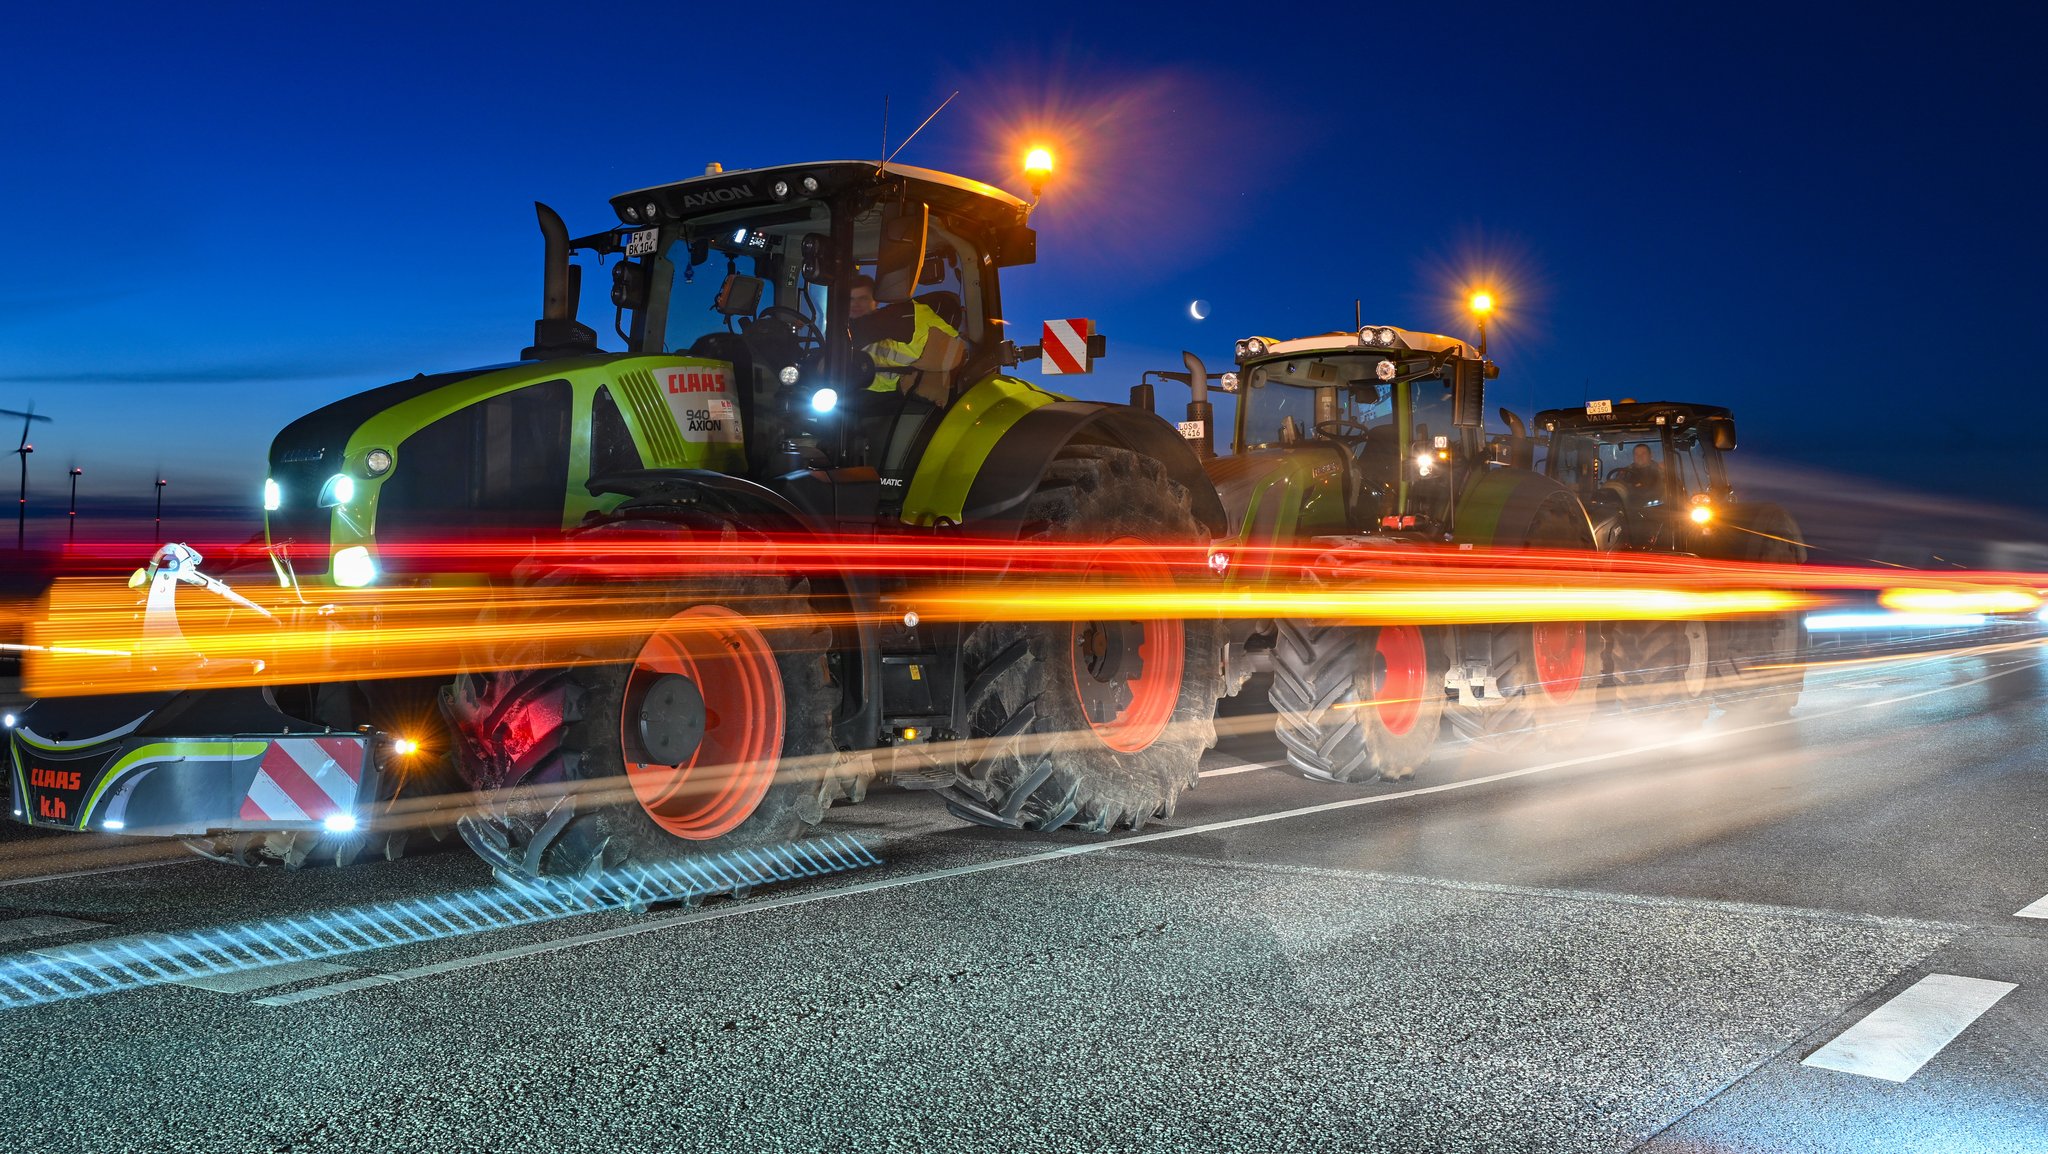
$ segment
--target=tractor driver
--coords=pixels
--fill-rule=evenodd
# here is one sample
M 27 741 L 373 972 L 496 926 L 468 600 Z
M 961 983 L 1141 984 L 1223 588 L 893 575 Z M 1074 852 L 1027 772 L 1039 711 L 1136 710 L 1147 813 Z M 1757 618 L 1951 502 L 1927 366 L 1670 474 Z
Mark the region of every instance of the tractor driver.
M 1650 446 L 1646 444 L 1638 444 L 1633 448 L 1632 463 L 1620 470 L 1622 480 L 1633 489 L 1653 494 L 1662 486 L 1662 468 L 1654 459 Z
M 909 394 L 941 407 L 950 400 L 948 375 L 964 361 L 966 349 L 958 330 L 923 301 L 913 300 L 883 307 L 877 305 L 874 278 L 863 274 L 848 279 L 848 307 L 854 344 L 863 348 L 878 367 L 869 391 L 894 394 L 905 389 L 904 376 L 910 377 Z

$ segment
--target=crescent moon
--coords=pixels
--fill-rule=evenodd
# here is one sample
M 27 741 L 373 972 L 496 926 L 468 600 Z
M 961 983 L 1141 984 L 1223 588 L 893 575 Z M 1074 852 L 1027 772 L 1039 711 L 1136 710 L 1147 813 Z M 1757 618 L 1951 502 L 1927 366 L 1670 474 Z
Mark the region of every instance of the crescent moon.
M 1191 318 L 1198 321 L 1205 320 L 1209 310 L 1207 302 L 1198 299 L 1190 302 L 1189 311 Z

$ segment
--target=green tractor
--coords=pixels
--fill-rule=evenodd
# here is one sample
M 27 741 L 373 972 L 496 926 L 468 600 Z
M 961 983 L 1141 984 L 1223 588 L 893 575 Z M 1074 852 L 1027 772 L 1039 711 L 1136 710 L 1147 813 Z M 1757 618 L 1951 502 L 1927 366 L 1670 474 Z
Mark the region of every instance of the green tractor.
M 1740 500 L 1729 478 L 1726 455 L 1737 447 L 1735 421 L 1728 408 L 1694 403 L 1602 399 L 1574 408 L 1546 410 L 1535 414 L 1536 440 L 1546 446 L 1544 473 L 1575 490 L 1594 518 L 1596 543 L 1602 551 L 1696 556 L 1753 563 L 1801 564 L 1808 552 L 1796 521 L 1778 504 Z M 1653 709 L 1703 719 L 1711 702 L 1749 718 L 1784 716 L 1796 703 L 1804 684 L 1803 663 L 1808 647 L 1803 614 L 1794 612 L 1715 621 L 1613 623 L 1606 630 L 1614 693 L 1625 707 Z
M 576 239 L 548 207 L 537 206 L 546 245 L 544 313 L 517 363 L 401 380 L 328 405 L 290 424 L 274 440 L 266 489 L 268 539 L 279 572 L 317 613 L 325 588 L 488 585 L 544 593 L 597 577 L 645 623 L 584 637 L 542 608 L 512 607 L 523 641 L 479 646 L 454 679 L 364 677 L 339 683 L 38 701 L 12 734 L 17 816 L 33 824 L 184 836 L 225 856 L 354 857 L 368 838 L 397 852 L 378 824 L 395 792 L 432 787 L 434 775 L 401 764 L 436 754 L 481 803 L 459 823 L 464 839 L 498 869 L 522 876 L 582 874 L 637 860 L 788 839 L 878 779 L 938 793 L 955 813 L 995 827 L 1104 830 L 1170 813 L 1210 742 L 1220 666 L 1214 629 L 1175 618 L 1047 624 L 924 622 L 898 599 L 909 578 L 877 566 L 789 562 L 791 543 L 963 542 L 1005 557 L 1019 545 L 1188 546 L 1201 558 L 1225 515 L 1194 453 L 1166 422 L 1129 406 L 1071 401 L 1005 372 L 1037 351 L 1006 341 L 999 273 L 1036 259 L 1028 204 L 992 186 L 936 171 L 842 161 L 706 174 L 613 198 L 616 226 Z M 617 352 L 579 321 L 577 251 L 609 259 Z M 531 556 L 497 574 L 462 564 L 465 543 L 498 548 L 531 540 Z M 660 561 L 737 548 L 761 562 L 735 571 L 666 570 Z M 267 809 L 248 800 L 281 774 L 334 787 Z M 32 781 L 66 783 L 65 798 L 41 798 Z M 1183 579 L 1162 560 L 1142 576 Z M 180 570 L 168 555 L 151 580 Z M 1186 580 L 1212 579 L 1200 560 Z
M 1210 447 L 1206 372 L 1190 354 L 1187 377 L 1196 394 L 1183 433 L 1195 439 L 1227 512 L 1234 544 L 1253 546 L 1231 570 L 1235 581 L 1252 587 L 1292 579 L 1292 568 L 1263 561 L 1261 547 L 1312 547 L 1327 551 L 1321 569 L 1342 576 L 1345 558 L 1378 559 L 1395 549 L 1462 543 L 1481 546 L 1592 549 L 1592 527 L 1585 509 L 1569 488 L 1530 469 L 1527 437 L 1489 444 L 1483 430 L 1484 383 L 1497 369 L 1467 341 L 1383 325 L 1288 340 L 1253 337 L 1236 343 L 1236 372 L 1220 378 L 1237 400 L 1232 454 L 1217 457 Z M 1225 691 L 1234 697 L 1255 674 L 1270 673 L 1269 700 L 1288 759 L 1304 775 L 1339 782 L 1404 779 L 1437 748 L 1443 723 L 1478 746 L 1503 752 L 1538 742 L 1591 711 L 1603 670 L 1584 623 L 1363 626 L 1341 622 L 1281 618 L 1241 623 L 1225 644 Z

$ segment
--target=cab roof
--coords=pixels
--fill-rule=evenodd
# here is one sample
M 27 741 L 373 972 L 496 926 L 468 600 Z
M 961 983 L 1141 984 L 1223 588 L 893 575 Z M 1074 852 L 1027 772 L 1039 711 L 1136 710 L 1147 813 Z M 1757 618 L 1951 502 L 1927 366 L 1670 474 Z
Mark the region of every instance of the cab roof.
M 1259 337 L 1247 338 L 1238 342 L 1239 360 L 1246 361 L 1320 353 L 1410 351 L 1437 353 L 1448 352 L 1455 356 L 1478 359 L 1477 349 L 1460 338 L 1403 329 L 1395 326 L 1370 325 L 1358 330 L 1346 330 L 1284 340 Z M 1245 347 L 1254 341 L 1262 341 L 1266 347 L 1262 353 L 1254 353 Z
M 992 185 L 936 170 L 892 164 L 884 168 L 871 161 L 837 160 L 769 167 L 721 171 L 619 194 L 610 201 L 624 224 L 642 225 L 750 207 L 818 199 L 863 186 L 905 190 L 939 211 L 998 224 L 1020 224 L 1029 205 L 1021 199 Z M 806 177 L 817 181 L 816 191 L 804 190 Z M 780 198 L 773 191 L 779 180 L 787 187 Z
M 1545 410 L 1535 414 L 1534 429 L 1550 432 L 1561 430 L 1653 428 L 1663 426 L 1693 426 L 1714 418 L 1732 419 L 1732 412 L 1726 407 L 1686 402 L 1664 401 L 1611 401 L 1611 414 L 1588 413 L 1585 406 Z

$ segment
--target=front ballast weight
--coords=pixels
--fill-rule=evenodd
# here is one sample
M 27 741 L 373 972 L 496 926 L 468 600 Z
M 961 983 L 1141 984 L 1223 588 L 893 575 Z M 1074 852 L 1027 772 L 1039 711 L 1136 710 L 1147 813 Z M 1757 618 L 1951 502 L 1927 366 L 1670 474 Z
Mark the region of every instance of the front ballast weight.
M 223 834 L 309 833 L 344 837 L 364 832 L 377 799 L 383 795 L 392 739 L 374 731 L 336 732 L 282 724 L 268 733 L 243 730 L 168 737 L 147 734 L 148 715 L 114 732 L 70 741 L 40 732 L 34 706 L 12 733 L 13 803 L 16 816 L 33 826 L 142 835 L 205 838 Z

